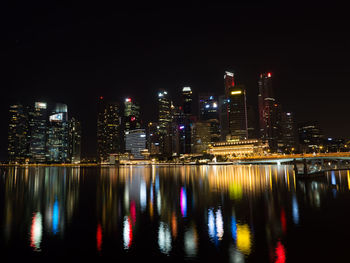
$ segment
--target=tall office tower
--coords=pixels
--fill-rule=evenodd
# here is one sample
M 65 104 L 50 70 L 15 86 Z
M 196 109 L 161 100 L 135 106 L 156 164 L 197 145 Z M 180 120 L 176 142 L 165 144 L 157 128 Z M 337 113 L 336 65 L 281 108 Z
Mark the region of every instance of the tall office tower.
M 218 102 L 213 95 L 209 94 L 200 94 L 199 97 L 199 120 L 202 120 L 219 119 L 219 113 Z
M 299 135 L 300 151 L 310 153 L 319 151 L 323 143 L 323 139 L 324 137 L 322 133 L 318 123 L 316 122 L 305 122 L 307 123 L 302 123 L 299 127 L 298 131 Z
M 177 155 L 185 153 L 185 123 L 185 118 L 181 105 L 180 107 L 172 105 L 171 108 L 171 112 L 172 120 L 171 129 L 172 147 L 172 151 L 173 155 Z
M 125 147 L 126 151 L 131 153 L 133 155 L 134 159 L 144 159 L 144 156 L 142 156 L 141 152 L 146 149 L 146 134 L 144 129 L 135 129 L 133 130 L 125 131 Z
M 187 154 L 191 153 L 192 143 L 191 136 L 192 138 L 192 124 L 191 117 L 193 108 L 192 101 L 192 91 L 190 87 L 184 87 L 182 90 L 183 107 L 182 107 L 185 119 L 184 122 L 184 153 Z
M 186 116 L 191 116 L 193 112 L 192 97 L 192 91 L 190 87 L 185 87 L 182 89 L 183 107 L 183 111 Z
M 256 139 L 260 138 L 260 137 L 258 133 L 258 125 L 256 112 L 253 106 L 251 105 L 247 105 L 248 126 L 248 138 L 251 139 Z
M 29 155 L 30 161 L 36 163 L 43 163 L 46 161 L 46 157 L 47 151 L 46 153 L 47 131 L 47 103 L 43 102 L 35 102 L 34 107 L 30 109 L 29 114 L 29 124 L 30 136 Z
M 80 122 L 73 117 L 72 117 L 69 122 L 69 158 L 72 164 L 73 163 L 80 163 L 81 157 L 81 126 Z
M 224 95 L 219 97 L 219 118 L 220 122 L 221 140 L 226 142 L 227 138 L 231 136 L 230 125 L 230 99 L 231 93 L 230 95 L 231 90 L 235 88 L 235 83 L 234 74 L 233 72 L 225 71 L 224 78 L 224 89 L 225 93 Z
M 160 126 L 157 124 L 159 123 L 151 122 L 150 122 L 147 127 L 147 147 L 151 155 L 157 155 L 161 153 L 160 146 L 160 131 L 159 133 Z
M 260 75 L 258 82 L 259 93 L 258 94 L 259 121 L 260 129 L 260 135 L 262 140 L 267 141 L 271 150 L 274 151 L 277 149 L 277 136 L 276 132 L 277 130 L 276 125 L 277 121 L 276 119 L 277 115 L 275 111 L 277 108 L 273 105 L 275 105 L 275 99 L 273 94 L 272 83 L 272 77 L 271 73 L 264 73 Z
M 47 161 L 54 163 L 64 163 L 69 161 L 69 133 L 68 112 L 67 105 L 63 104 L 57 104 L 49 117 L 49 120 L 47 132 Z
M 124 127 L 125 131 L 127 131 L 141 128 L 140 113 L 140 106 L 134 101 L 130 98 L 126 98 L 124 104 Z
M 103 97 L 100 97 L 99 104 L 97 124 L 97 146 L 98 158 L 99 162 L 105 162 L 109 159 L 109 155 L 114 153 L 118 153 L 122 152 L 123 138 L 122 134 L 121 125 L 120 108 L 118 103 L 110 103 L 105 101 Z
M 28 118 L 28 114 L 27 110 L 24 106 L 20 104 L 12 105 L 11 104 L 9 112 L 10 116 L 9 120 L 8 143 L 8 157 L 10 163 L 24 163 L 28 157 L 29 135 Z
M 160 153 L 167 156 L 171 155 L 172 151 L 171 144 L 171 120 L 172 122 L 171 115 L 171 102 L 168 95 L 167 91 L 163 91 L 158 93 L 158 119 L 159 131 Z
M 224 95 L 220 96 L 219 97 L 219 113 L 220 127 L 220 131 L 221 141 L 226 141 L 227 137 L 229 134 L 229 105 L 230 99 L 225 97 Z
M 298 145 L 298 137 L 296 124 L 294 116 L 294 114 L 290 112 L 282 112 L 281 114 L 280 127 L 280 142 L 282 143 L 282 147 L 278 147 L 282 150 L 280 151 L 287 153 L 291 153 L 297 151 Z
M 246 88 L 242 85 L 234 85 L 229 91 L 229 128 L 231 139 L 237 139 L 239 140 L 248 138 L 248 118 L 247 114 L 246 95 Z
M 207 149 L 208 149 L 212 139 L 211 132 L 211 125 L 210 121 L 198 121 L 193 125 L 194 129 L 194 148 L 193 152 L 196 153 L 205 153 Z
M 199 118 L 200 122 L 204 122 L 208 124 L 204 127 L 209 127 L 209 142 L 216 142 L 220 140 L 220 132 L 219 111 L 219 104 L 218 102 L 213 95 L 209 94 L 203 95 L 202 93 L 199 97 Z M 195 129 L 198 130 L 198 127 Z
M 235 84 L 234 77 L 234 73 L 227 71 L 225 71 L 224 78 L 225 97 L 225 98 L 229 98 L 230 97 L 230 93 L 233 88 L 234 88 Z

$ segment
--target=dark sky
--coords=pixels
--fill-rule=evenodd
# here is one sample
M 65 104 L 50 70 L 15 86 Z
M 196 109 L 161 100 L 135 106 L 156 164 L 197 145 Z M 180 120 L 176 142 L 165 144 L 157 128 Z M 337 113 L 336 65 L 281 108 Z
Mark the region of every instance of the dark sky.
M 156 98 L 158 89 L 166 89 L 176 101 L 183 86 L 191 86 L 195 93 L 209 91 L 219 94 L 223 93 L 223 74 L 226 69 L 234 71 L 238 83 L 247 85 L 249 104 L 257 104 L 257 78 L 260 71 L 271 71 L 275 79 L 275 96 L 285 109 L 295 112 L 298 122 L 318 120 L 326 135 L 348 138 L 350 133 L 350 124 L 348 120 L 350 91 L 350 26 L 345 7 L 328 4 L 323 6 L 287 6 L 264 3 L 247 5 L 219 4 L 202 4 L 198 2 L 190 5 L 168 6 L 142 5 L 99 5 L 100 0 L 90 5 L 89 1 L 70 3 L 62 1 L 14 1 L 8 6 L 0 6 L 0 20 L 2 29 L 0 33 L 1 96 L 0 111 L 0 159 L 4 159 L 6 155 L 9 105 L 18 101 L 31 102 L 43 100 L 68 104 L 69 115 L 81 120 L 83 128 L 83 151 L 90 156 L 94 153 L 96 145 L 96 101 L 101 95 L 112 100 L 120 100 L 129 94 L 139 100 L 145 120 L 156 119 Z

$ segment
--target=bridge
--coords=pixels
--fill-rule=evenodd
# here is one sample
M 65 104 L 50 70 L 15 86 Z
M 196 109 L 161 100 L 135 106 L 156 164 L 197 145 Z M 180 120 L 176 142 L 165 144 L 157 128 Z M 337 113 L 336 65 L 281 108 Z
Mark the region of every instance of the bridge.
M 302 176 L 315 175 L 322 175 L 325 171 L 345 169 L 350 169 L 350 152 L 340 152 L 336 153 L 329 153 L 307 154 L 300 154 L 280 155 L 258 156 L 239 158 L 235 160 L 238 164 L 275 164 L 280 165 L 284 164 L 289 165 L 293 165 L 296 175 Z

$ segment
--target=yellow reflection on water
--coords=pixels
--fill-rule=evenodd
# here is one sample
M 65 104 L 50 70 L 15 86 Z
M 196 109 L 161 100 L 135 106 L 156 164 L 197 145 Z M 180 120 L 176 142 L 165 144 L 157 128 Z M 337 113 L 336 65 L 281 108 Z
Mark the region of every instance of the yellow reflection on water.
M 237 236 L 236 245 L 239 250 L 245 254 L 248 255 L 251 253 L 251 235 L 249 227 L 247 224 L 237 224 Z

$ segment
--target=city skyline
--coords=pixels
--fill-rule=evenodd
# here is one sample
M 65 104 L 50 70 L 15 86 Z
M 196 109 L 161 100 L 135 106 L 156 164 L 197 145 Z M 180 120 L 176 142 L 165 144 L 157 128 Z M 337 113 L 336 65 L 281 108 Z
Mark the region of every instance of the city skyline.
M 257 80 L 261 72 L 272 72 L 276 78 L 276 96 L 285 109 L 294 113 L 298 122 L 317 119 L 327 136 L 346 137 L 350 130 L 350 125 L 346 122 L 340 126 L 346 107 L 349 52 L 346 48 L 348 22 L 339 9 L 334 6 L 306 7 L 302 9 L 295 7 L 286 8 L 281 5 L 269 4 L 222 6 L 218 5 L 179 7 L 137 7 L 131 13 L 127 7 L 121 7 L 118 12 L 98 13 L 99 7 L 73 5 L 69 7 L 53 3 L 40 6 L 23 4 L 19 9 L 11 9 L 4 17 L 14 16 L 17 22 L 9 27 L 3 37 L 4 52 L 2 61 L 4 100 L 0 107 L 0 118 L 8 120 L 9 105 L 26 99 L 45 101 L 51 100 L 69 105 L 70 112 L 79 119 L 87 132 L 83 137 L 83 153 L 94 154 L 96 146 L 94 140 L 96 125 L 90 118 L 97 112 L 96 99 L 100 96 L 114 100 L 130 96 L 138 98 L 147 120 L 156 114 L 155 108 L 146 106 L 156 104 L 158 91 L 165 88 L 173 97 L 182 87 L 191 86 L 193 93 L 222 91 L 222 78 L 224 70 L 232 70 L 237 76 L 237 81 L 246 86 L 248 102 L 255 100 L 258 92 Z M 1 159 L 4 159 L 7 142 L 7 124 L 0 131 Z

